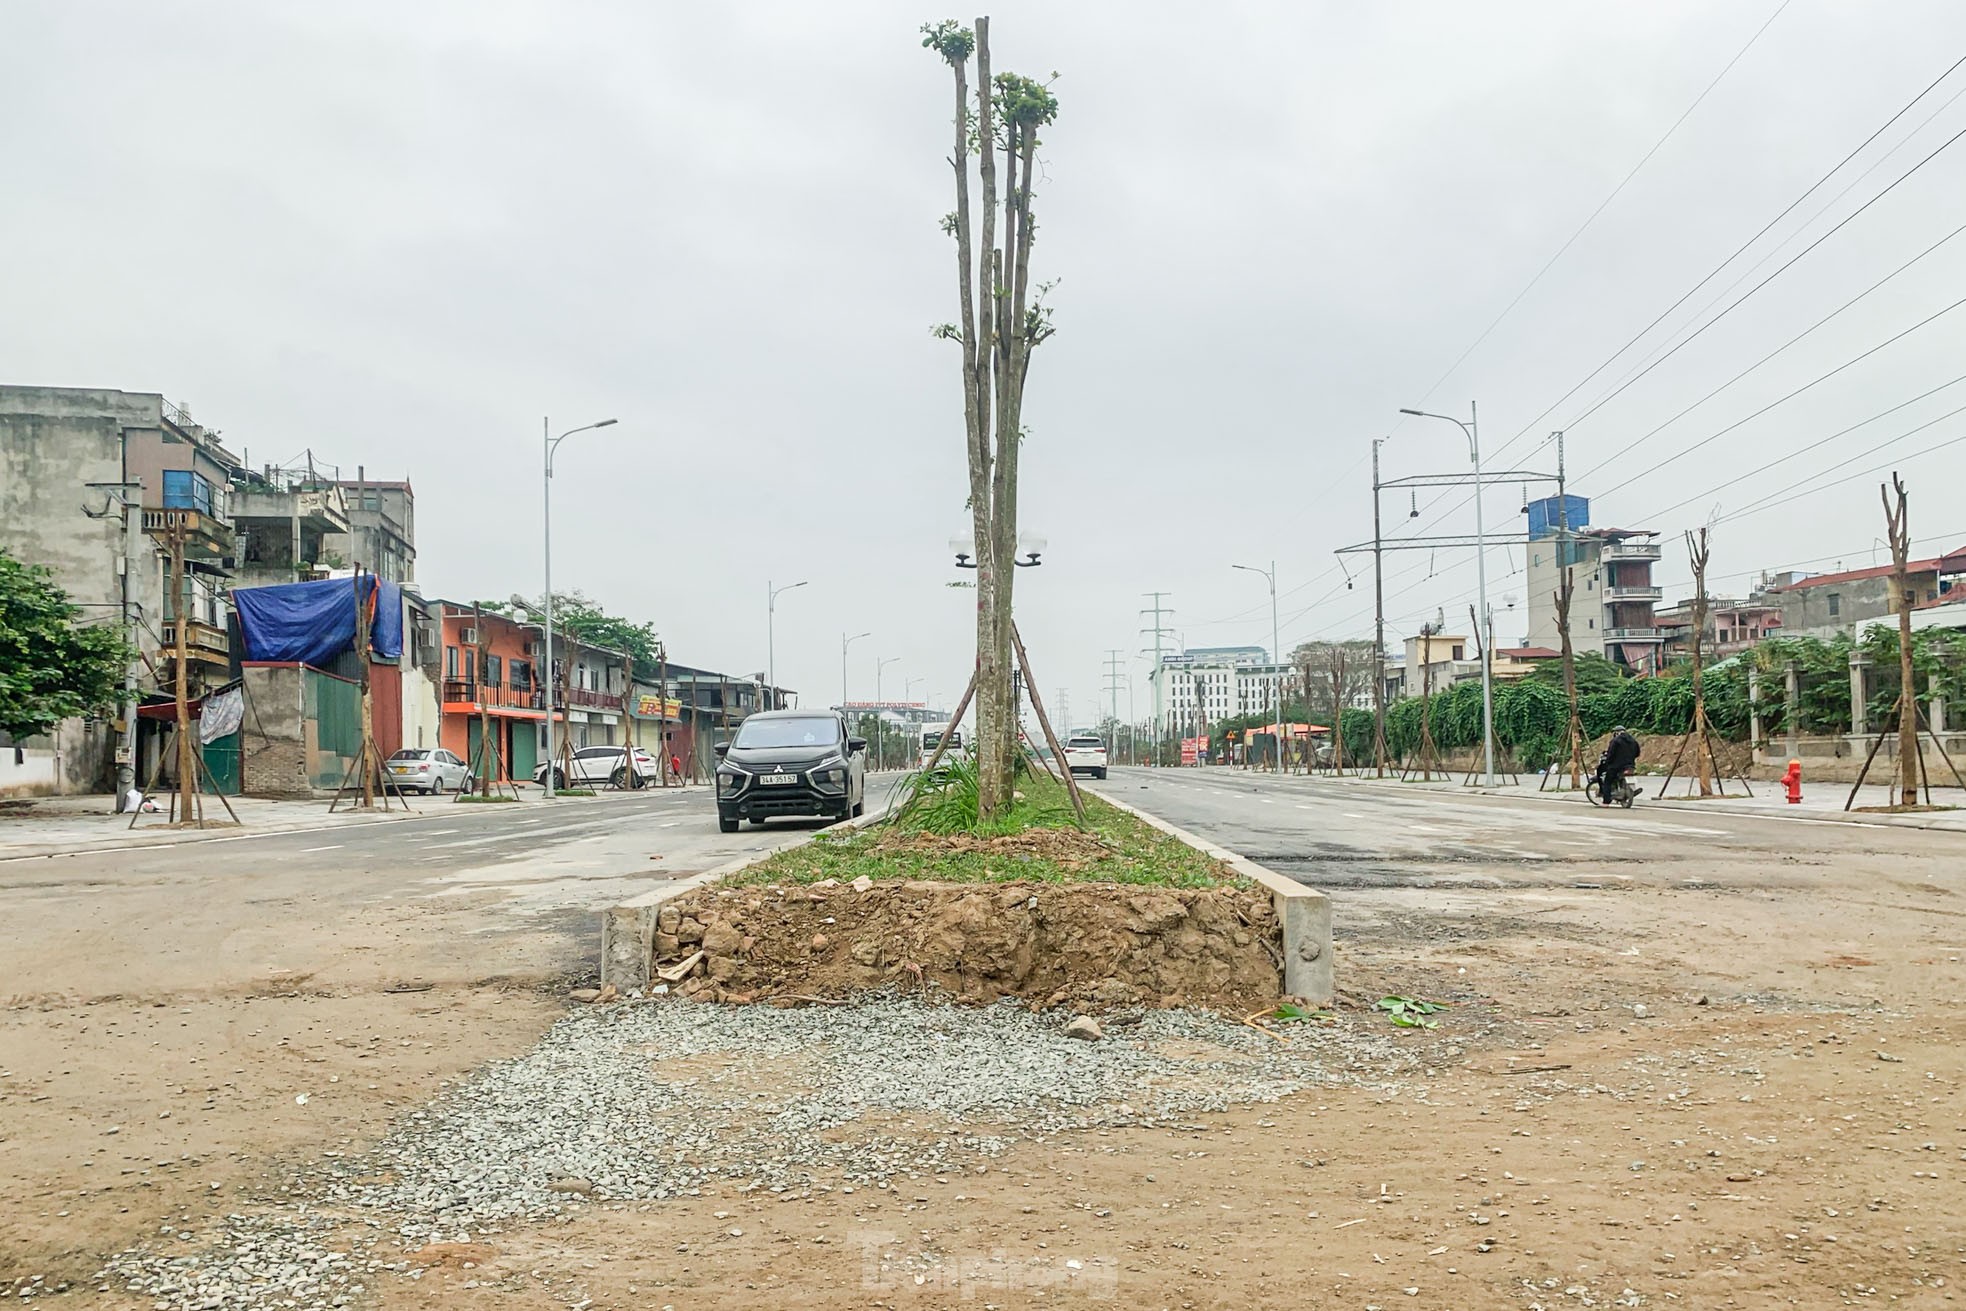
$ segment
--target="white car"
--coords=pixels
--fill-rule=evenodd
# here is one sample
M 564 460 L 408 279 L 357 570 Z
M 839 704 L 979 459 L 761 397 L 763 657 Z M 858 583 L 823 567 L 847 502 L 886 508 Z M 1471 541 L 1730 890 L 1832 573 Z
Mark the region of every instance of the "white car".
M 620 746 L 598 746 L 578 749 L 572 752 L 571 775 L 556 766 L 552 769 L 555 788 L 567 787 L 570 781 L 575 784 L 607 784 L 626 781 L 623 760 L 624 748 Z M 640 746 L 633 749 L 634 768 L 643 785 L 659 780 L 659 767 L 653 755 Z M 546 763 L 535 768 L 534 781 L 543 784 L 548 770 Z
M 400 790 L 419 791 L 438 796 L 448 790 L 463 790 L 468 787 L 470 774 L 468 764 L 446 750 L 426 748 L 405 748 L 390 756 L 386 762 L 387 784 Z
M 1085 773 L 1100 781 L 1107 777 L 1108 753 L 1103 739 L 1090 733 L 1071 736 L 1064 746 L 1065 765 L 1073 775 Z

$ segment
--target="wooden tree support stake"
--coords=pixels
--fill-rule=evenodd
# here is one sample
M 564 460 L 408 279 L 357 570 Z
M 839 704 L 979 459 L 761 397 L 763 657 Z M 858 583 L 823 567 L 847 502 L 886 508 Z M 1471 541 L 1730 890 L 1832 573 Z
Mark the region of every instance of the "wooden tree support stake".
M 1043 706 L 1041 697 L 1021 636 L 1013 619 L 1011 623 L 1011 634 L 1014 651 L 1019 665 L 1023 672 L 1026 688 L 1048 744 L 1063 773 L 1064 781 L 1079 823 L 1083 825 L 1086 817 L 1083 800 Z

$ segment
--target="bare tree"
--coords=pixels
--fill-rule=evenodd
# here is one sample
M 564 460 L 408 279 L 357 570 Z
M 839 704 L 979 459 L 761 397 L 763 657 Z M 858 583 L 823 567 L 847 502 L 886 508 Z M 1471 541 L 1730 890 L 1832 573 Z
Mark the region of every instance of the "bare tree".
M 1334 760 L 1342 772 L 1344 757 L 1342 737 L 1343 712 L 1371 693 L 1378 663 L 1374 658 L 1375 643 L 1368 641 L 1316 641 L 1299 644 L 1291 656 L 1304 692 L 1306 704 L 1315 717 L 1329 720 L 1334 736 Z
M 976 753 L 982 818 L 992 818 L 1009 805 L 1017 740 L 1011 629 L 1017 534 L 1017 480 L 1023 397 L 1031 350 L 1053 331 L 1042 299 L 1047 285 L 1029 283 L 1029 259 L 1035 228 L 1030 205 L 1038 131 L 1056 118 L 1058 103 L 1045 84 L 1009 72 L 992 75 L 988 18 L 977 18 L 973 31 L 949 20 L 923 27 L 923 44 L 943 58 L 953 74 L 955 113 L 951 166 L 955 176 L 956 208 L 942 223 L 957 245 L 960 321 L 937 326 L 936 335 L 956 343 L 961 355 L 971 512 L 977 571 Z M 975 158 L 982 199 L 971 205 L 971 157 Z M 968 69 L 973 57 L 976 77 L 973 111 Z
M 1893 581 L 1897 599 L 1900 671 L 1898 768 L 1900 776 L 1900 806 L 1917 806 L 1920 768 L 1917 728 L 1917 696 L 1914 682 L 1911 615 L 1916 600 L 1909 581 L 1909 552 L 1907 489 L 1894 471 L 1891 488 L 1880 488 L 1887 520 L 1887 536 L 1893 560 Z
M 1689 531 L 1686 535 L 1694 584 L 1691 636 L 1691 682 L 1694 700 L 1693 731 L 1693 746 L 1696 756 L 1696 772 L 1700 797 L 1712 796 L 1712 757 L 1703 691 L 1703 636 L 1708 613 L 1708 602 L 1704 582 L 1710 552 L 1707 528 L 1703 526 L 1696 533 Z

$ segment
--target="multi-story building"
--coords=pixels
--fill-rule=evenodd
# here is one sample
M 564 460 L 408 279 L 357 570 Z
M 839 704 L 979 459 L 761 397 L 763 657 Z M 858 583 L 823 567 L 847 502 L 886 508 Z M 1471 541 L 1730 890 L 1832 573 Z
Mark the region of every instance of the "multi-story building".
M 414 492 L 409 481 L 372 481 L 358 473 L 357 480 L 334 483 L 346 498 L 347 527 L 339 534 L 329 536 L 323 545 L 345 566 L 359 566 L 391 582 L 405 583 L 415 580 L 415 558 Z
M 1178 654 L 1163 656 L 1160 667 L 1149 674 L 1150 685 L 1159 692 L 1165 732 L 1194 737 L 1202 726 L 1241 715 L 1266 713 L 1295 694 L 1295 682 L 1291 666 L 1273 661 L 1264 647 L 1252 646 L 1189 648 Z
M 146 659 L 132 670 L 132 697 L 174 687 L 177 638 L 183 619 L 189 691 L 195 696 L 230 677 L 232 661 L 224 597 L 233 566 L 234 536 L 228 502 L 229 477 L 238 462 L 211 433 L 158 394 L 102 389 L 0 386 L 0 545 L 25 563 L 44 566 L 88 619 L 123 624 Z M 147 781 L 163 738 L 146 722 L 142 733 L 126 707 L 117 724 L 68 722 L 49 737 L 0 753 L 0 791 L 47 793 L 108 790 L 122 764 L 126 775 Z M 180 606 L 167 543 L 181 539 L 185 565 Z
M 269 468 L 258 471 L 239 469 L 231 475 L 229 500 L 237 541 L 235 586 L 252 587 L 312 580 L 346 564 L 329 544 L 350 531 L 349 508 L 339 485 L 310 477 L 307 472 Z
M 1544 648 L 1560 647 L 1555 597 L 1566 568 L 1572 570 L 1573 586 L 1570 615 L 1571 644 L 1574 652 L 1600 654 L 1634 672 L 1656 672 L 1664 636 L 1656 620 L 1655 607 L 1662 595 L 1651 573 L 1662 553 L 1655 531 L 1591 527 L 1588 498 L 1573 495 L 1532 500 L 1527 507 L 1529 522 L 1527 545 L 1528 629 L 1525 645 Z
M 538 627 L 454 601 L 434 603 L 441 623 L 441 725 L 438 745 L 470 763 L 476 764 L 488 722 L 492 743 L 506 778 L 529 782 L 543 750 L 544 699 L 538 663 L 544 640 Z
M 1781 628 L 1786 632 L 1818 637 L 1857 630 L 1858 625 L 1895 615 L 1899 608 L 1893 565 L 1883 565 L 1804 577 L 1794 577 L 1766 588 L 1767 598 L 1781 607 Z M 1966 577 L 1966 547 L 1941 556 L 1908 561 L 1908 579 L 1914 607 L 1935 605 Z
M 1709 660 L 1724 658 L 1749 649 L 1782 630 L 1782 610 L 1779 603 L 1765 596 L 1740 600 L 1709 597 L 1702 643 L 1703 656 Z M 1694 602 L 1690 597 L 1654 613 L 1663 634 L 1662 657 L 1668 663 L 1690 658 Z

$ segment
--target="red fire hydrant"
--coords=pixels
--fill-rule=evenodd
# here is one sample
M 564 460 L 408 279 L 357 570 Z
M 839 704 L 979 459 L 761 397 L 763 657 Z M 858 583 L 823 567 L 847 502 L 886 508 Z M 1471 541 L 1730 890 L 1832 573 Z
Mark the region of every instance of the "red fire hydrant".
M 1785 787 L 1789 804 L 1800 804 L 1802 799 L 1801 782 L 1801 762 L 1792 758 L 1781 781 Z

